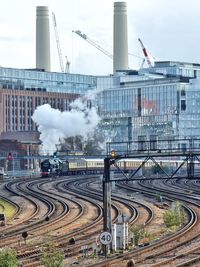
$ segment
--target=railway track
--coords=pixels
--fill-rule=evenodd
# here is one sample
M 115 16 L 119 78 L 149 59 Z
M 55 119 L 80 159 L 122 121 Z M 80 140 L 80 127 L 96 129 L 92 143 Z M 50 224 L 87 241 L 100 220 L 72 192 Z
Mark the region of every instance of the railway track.
M 188 197 L 188 190 L 186 195 L 184 189 L 181 195 L 181 189 L 179 186 L 179 193 L 175 193 L 174 188 L 170 188 L 171 184 L 167 190 L 166 186 L 166 182 L 162 185 L 157 186 L 157 180 L 155 183 L 143 182 L 138 186 L 134 187 L 134 191 L 137 187 L 137 190 L 142 190 L 144 194 L 155 194 L 155 192 L 159 192 L 165 197 L 169 200 L 170 198 L 173 200 L 179 200 L 190 205 L 190 207 L 186 207 L 190 213 L 190 221 L 186 228 L 175 234 L 174 237 L 167 238 L 164 243 L 161 240 L 159 243 L 160 247 L 155 246 L 153 245 L 148 247 L 151 248 L 151 253 L 144 248 L 145 257 L 141 255 L 138 258 L 138 253 L 132 254 L 138 266 L 152 266 L 156 267 L 165 266 L 193 266 L 199 259 L 198 255 L 195 255 L 199 249 L 199 237 L 198 230 L 200 225 L 199 222 L 199 205 L 196 201 L 192 200 L 192 196 Z M 189 223 L 191 225 L 188 227 Z
M 66 179 L 61 178 L 59 182 L 56 180 L 45 181 L 37 180 L 30 183 L 23 182 L 9 183 L 4 189 L 4 191 L 8 191 L 9 196 L 12 194 L 18 197 L 23 198 L 28 202 L 35 206 L 35 209 L 29 217 L 21 221 L 21 223 L 14 225 L 6 230 L 6 235 L 1 240 L 1 246 L 7 245 L 9 246 L 12 242 L 12 247 L 17 249 L 19 259 L 24 265 L 22 266 L 39 266 L 41 265 L 40 261 L 42 241 L 37 239 L 36 236 L 44 234 L 50 230 L 58 235 L 51 235 L 51 240 L 57 243 L 59 248 L 65 253 L 65 257 L 71 257 L 74 255 L 80 255 L 80 249 L 82 245 L 86 244 L 90 246 L 95 240 L 102 228 L 102 197 L 101 192 L 94 200 L 94 192 L 89 193 L 88 186 L 84 186 L 84 181 L 88 180 L 81 178 L 79 184 L 74 177 Z M 137 210 L 130 205 L 128 205 L 128 201 L 116 200 L 113 209 L 114 218 L 117 218 L 120 214 L 126 210 L 132 215 L 131 218 L 137 218 Z M 20 248 L 18 246 L 18 240 L 14 240 L 13 231 L 20 233 L 23 224 L 23 230 L 29 231 L 31 234 L 28 245 L 22 244 Z M 61 203 L 61 198 L 64 203 L 67 203 L 68 211 L 65 215 L 67 220 L 63 224 L 64 211 L 61 212 L 62 225 L 59 225 L 59 215 L 54 212 L 60 208 L 52 205 L 53 202 L 59 200 Z M 38 216 L 39 208 L 37 206 L 46 205 L 46 211 Z M 37 214 L 38 219 L 34 222 L 27 226 L 26 223 Z M 76 235 L 76 244 L 69 246 L 69 240 Z M 48 222 L 43 220 L 48 213 L 50 218 Z M 80 220 L 79 226 L 77 230 L 77 221 Z M 93 217 L 90 213 L 93 208 Z M 87 192 L 83 193 L 83 187 Z M 47 204 L 48 200 L 52 204 Z M 58 234 L 58 228 L 61 233 Z M 53 215 L 49 215 L 51 211 Z M 77 187 L 80 190 L 77 192 Z M 34 242 L 34 245 L 29 243 Z
M 37 179 L 31 182 L 20 182 L 8 183 L 3 190 L 3 195 L 7 195 L 19 199 L 23 199 L 32 206 L 32 212 L 22 220 L 22 215 L 26 210 L 21 210 L 17 215 L 21 220 L 21 222 L 5 227 L 5 236 L 1 238 L 1 246 L 12 245 L 17 251 L 20 261 L 27 267 L 41 266 L 40 258 L 42 254 L 42 248 L 46 243 L 45 237 L 57 244 L 58 249 L 65 255 L 65 263 L 70 266 L 76 258 L 81 256 L 81 247 L 87 245 L 89 249 L 95 241 L 102 229 L 102 193 L 99 183 L 99 177 L 86 176 L 84 177 L 73 177 L 54 179 Z M 189 220 L 185 226 L 176 233 L 154 242 L 146 247 L 133 249 L 134 251 L 104 260 L 95 260 L 94 264 L 87 260 L 82 266 L 111 266 L 124 266 L 128 258 L 134 258 L 138 266 L 178 266 L 187 262 L 191 265 L 199 261 L 198 249 L 200 248 L 196 245 L 200 240 L 200 236 L 197 236 L 199 226 L 200 210 L 196 199 L 190 197 L 188 202 L 189 191 L 185 183 L 186 191 L 179 182 L 178 194 L 172 193 L 171 188 L 177 187 L 176 181 L 173 186 L 166 182 L 159 185 L 157 181 L 152 183 L 140 182 L 131 182 L 128 184 L 122 183 L 118 184 L 117 190 L 114 190 L 112 196 L 112 213 L 114 222 L 123 213 L 127 214 L 130 218 L 130 224 L 143 224 L 147 226 L 155 223 L 156 217 L 153 200 L 155 197 L 155 192 L 159 192 L 168 203 L 177 199 L 184 203 L 187 211 Z M 13 231 L 15 230 L 20 234 L 23 226 L 23 230 L 30 232 L 29 242 L 20 246 L 18 240 L 13 239 Z M 134 192 L 141 192 L 145 199 L 152 202 L 147 205 L 147 201 L 142 201 L 142 199 L 131 198 L 126 195 L 130 195 Z M 70 244 L 70 239 L 75 238 L 75 244 Z M 41 208 L 44 208 L 43 213 Z

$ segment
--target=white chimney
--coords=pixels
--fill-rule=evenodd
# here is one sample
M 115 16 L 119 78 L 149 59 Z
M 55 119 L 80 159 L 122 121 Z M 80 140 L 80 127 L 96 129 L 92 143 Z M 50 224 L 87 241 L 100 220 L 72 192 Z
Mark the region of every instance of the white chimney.
M 114 5 L 114 18 L 113 47 L 113 56 L 114 54 L 113 63 L 113 70 L 114 74 L 117 71 L 124 70 L 128 70 L 128 44 L 127 23 L 127 13 L 126 2 L 115 2 Z
M 50 41 L 49 22 L 49 11 L 47 6 L 37 6 L 36 15 L 36 68 L 39 69 L 43 69 L 46 71 L 51 71 L 50 49 Z

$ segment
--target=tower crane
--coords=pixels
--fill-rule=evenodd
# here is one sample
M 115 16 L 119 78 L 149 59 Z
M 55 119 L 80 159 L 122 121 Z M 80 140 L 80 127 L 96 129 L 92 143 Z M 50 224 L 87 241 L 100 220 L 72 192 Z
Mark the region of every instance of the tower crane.
M 95 42 L 88 38 L 86 34 L 84 34 L 79 30 L 75 30 L 77 31 L 72 31 L 74 32 L 89 43 L 95 47 L 106 55 L 111 59 L 113 59 L 113 55 L 104 49 L 100 46 L 95 43 Z
M 63 62 L 61 49 L 60 44 L 58 33 L 56 20 L 55 15 L 52 11 L 52 14 L 53 22 L 55 34 L 57 46 L 57 48 L 59 59 L 60 66 L 61 72 L 64 72 L 64 66 Z
M 147 52 L 145 47 L 144 47 L 143 43 L 139 37 L 138 40 L 140 42 L 144 55 L 149 67 L 153 67 L 153 66 L 150 60 Z
M 75 33 L 82 38 L 95 47 L 106 55 L 111 59 L 113 60 L 113 55 L 109 52 L 104 49 L 89 38 L 88 38 L 86 34 L 83 33 L 79 30 L 75 30 L 77 31 L 71 31 Z M 140 69 L 142 68 L 144 63 L 145 59 L 141 57 L 131 53 L 128 53 L 129 55 L 142 59 L 142 63 L 140 67 Z
M 53 23 L 54 27 L 55 34 L 57 46 L 57 48 L 59 59 L 60 66 L 61 72 L 69 72 L 69 67 L 70 63 L 67 58 L 66 56 L 66 65 L 64 70 L 64 66 L 63 59 L 61 49 L 59 38 L 57 27 L 56 18 L 54 13 L 52 12 Z

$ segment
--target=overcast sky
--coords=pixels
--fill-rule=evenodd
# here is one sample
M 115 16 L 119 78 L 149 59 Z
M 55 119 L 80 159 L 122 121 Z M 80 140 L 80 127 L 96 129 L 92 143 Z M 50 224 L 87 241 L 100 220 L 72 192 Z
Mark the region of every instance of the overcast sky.
M 112 73 L 112 60 L 75 34 L 72 30 L 80 30 L 105 49 L 112 53 L 113 23 L 113 0 L 12 0 L 1 1 L 0 30 L 0 65 L 5 67 L 26 68 L 35 68 L 35 35 L 36 13 L 36 6 L 43 5 L 49 6 L 50 13 L 51 39 L 51 59 L 53 71 L 59 71 L 59 64 L 55 37 L 51 14 L 51 11 L 55 13 L 63 57 L 67 56 L 71 63 L 70 68 L 70 73 L 97 74 L 108 74 Z M 199 46 L 200 38 L 200 22 L 199 18 L 200 8 L 200 0 L 127 0 L 128 16 L 128 26 L 129 52 L 138 56 L 143 57 L 141 48 L 138 39 L 140 37 L 153 60 L 173 60 L 200 63 L 200 50 Z M 139 57 L 129 56 L 129 68 L 139 68 L 142 61 Z

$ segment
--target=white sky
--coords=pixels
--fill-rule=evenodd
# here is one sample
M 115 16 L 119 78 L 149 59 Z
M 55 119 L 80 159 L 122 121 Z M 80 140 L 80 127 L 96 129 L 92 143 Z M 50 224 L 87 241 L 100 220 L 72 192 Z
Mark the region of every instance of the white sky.
M 50 13 L 51 39 L 51 53 L 52 71 L 59 71 L 59 64 L 55 37 L 51 14 L 51 11 L 55 13 L 63 57 L 66 55 L 71 63 L 70 70 L 71 73 L 95 74 L 108 74 L 112 73 L 112 60 L 74 33 L 72 35 L 72 30 L 80 30 L 105 49 L 112 53 L 113 5 L 114 0 L 5 0 L 1 0 L 0 31 L 0 65 L 5 67 L 24 68 L 35 68 L 35 35 L 36 13 L 36 6 L 43 5 L 49 6 Z M 199 35 L 200 27 L 199 12 L 200 14 L 200 0 L 127 0 L 128 14 L 128 24 L 129 52 L 136 55 L 143 57 L 142 51 L 137 37 L 141 38 L 147 50 L 157 60 L 173 60 L 200 63 Z M 143 60 L 130 55 L 129 60 L 130 68 L 138 68 Z

